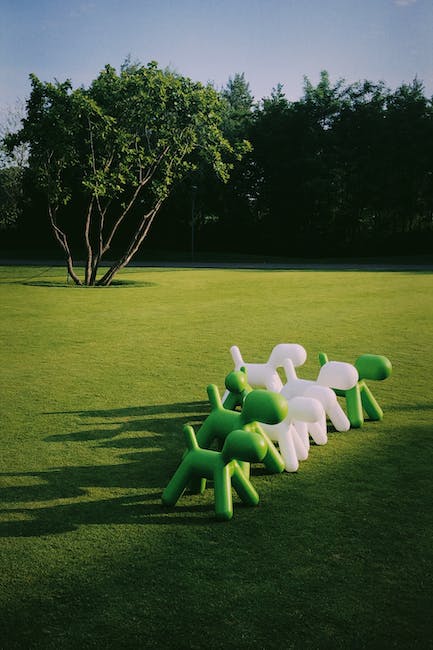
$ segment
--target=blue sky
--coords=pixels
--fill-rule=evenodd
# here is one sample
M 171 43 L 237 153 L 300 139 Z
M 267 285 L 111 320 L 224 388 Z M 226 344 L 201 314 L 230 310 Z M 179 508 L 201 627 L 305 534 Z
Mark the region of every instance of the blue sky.
M 282 82 L 287 97 L 293 101 L 301 96 L 304 74 L 317 83 L 321 69 L 328 69 L 332 80 L 342 77 L 351 82 L 362 79 L 383 80 L 392 88 L 417 76 L 424 82 L 427 95 L 433 95 L 433 0 L 0 0 L 0 106 L 12 106 L 18 98 L 25 99 L 29 91 L 28 74 L 33 71 L 43 81 L 71 79 L 75 86 L 88 84 L 108 62 L 117 68 L 128 55 L 144 63 L 154 59 L 162 66 L 170 66 L 182 74 L 203 82 L 212 81 L 219 89 L 237 72 L 244 72 L 256 100 L 269 95 L 273 87 Z

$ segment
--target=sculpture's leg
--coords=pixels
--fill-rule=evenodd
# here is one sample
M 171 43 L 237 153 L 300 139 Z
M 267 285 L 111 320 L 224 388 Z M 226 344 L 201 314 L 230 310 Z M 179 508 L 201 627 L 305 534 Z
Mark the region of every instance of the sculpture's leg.
M 350 428 L 350 422 L 340 405 L 335 396 L 335 401 L 328 410 L 327 415 L 328 413 L 329 418 L 337 431 L 348 431 Z
M 280 454 L 273 443 L 269 441 L 272 446 L 268 445 L 268 450 L 264 459 L 263 458 L 263 462 L 268 471 L 272 473 L 281 473 L 284 469 L 285 464 Z
M 223 396 L 222 401 L 224 408 L 230 410 L 235 410 L 237 406 L 242 406 L 242 398 L 240 394 L 232 392 L 226 391 Z
M 190 469 L 187 462 L 183 461 L 178 468 L 162 493 L 162 502 L 166 505 L 175 505 L 175 504 L 183 493 L 191 477 L 190 474 Z
M 258 494 L 250 482 L 245 476 L 245 475 L 238 465 L 236 462 L 232 477 L 232 482 L 233 486 L 240 498 L 245 504 L 250 505 L 257 505 L 259 501 L 259 496 Z
M 206 486 L 206 478 L 200 478 L 196 476 L 192 476 L 187 486 L 189 492 L 193 494 L 202 494 L 205 492 Z
M 214 488 L 215 508 L 216 518 L 223 520 L 228 520 L 232 518 L 233 514 L 233 509 L 231 489 L 231 481 L 229 465 L 223 466 L 219 465 L 214 472 Z
M 308 458 L 310 444 L 309 441 L 308 427 L 306 422 L 297 421 L 293 423 L 293 431 L 292 435 L 295 448 L 298 460 L 303 461 Z
M 272 473 L 280 473 L 284 470 L 285 464 L 283 459 L 270 438 L 260 425 L 256 424 L 253 430 L 261 435 L 265 440 L 267 444 L 267 451 L 266 455 L 263 460 L 263 463 L 268 470 Z
M 249 478 L 250 474 L 250 467 L 251 467 L 250 463 L 246 461 L 241 461 L 239 460 L 237 461 L 243 473 L 246 478 Z
M 286 432 L 280 436 L 279 443 L 279 447 L 282 458 L 283 457 L 285 464 L 285 470 L 288 472 L 294 472 L 298 470 L 299 464 L 298 458 L 295 447 L 292 432 L 294 426 L 290 425 Z
M 307 423 L 303 421 L 294 421 L 294 425 L 298 434 L 300 440 L 305 448 L 307 454 L 308 456 L 308 451 L 310 444 L 309 438 L 308 427 Z
M 327 434 L 327 430 L 326 415 L 323 415 L 320 420 L 316 422 L 308 423 L 308 431 L 314 441 L 318 445 L 322 445 L 326 444 L 328 439 Z
M 197 432 L 196 437 L 199 446 L 204 449 L 210 449 L 215 437 L 214 427 L 211 414 L 203 423 Z M 190 482 L 189 487 L 190 491 L 195 494 L 203 494 L 206 488 L 206 479 L 204 478 L 200 479 L 196 477 L 193 477 Z
M 383 416 L 383 412 L 367 385 L 362 380 L 360 388 L 362 406 L 371 420 L 382 420 Z
M 358 428 L 362 427 L 364 420 L 363 413 L 363 409 L 361 399 L 359 384 L 346 391 L 346 403 L 347 411 L 350 423 L 353 428 Z
M 205 478 L 201 478 L 200 480 L 199 493 L 203 495 L 206 489 L 207 481 L 207 479 Z

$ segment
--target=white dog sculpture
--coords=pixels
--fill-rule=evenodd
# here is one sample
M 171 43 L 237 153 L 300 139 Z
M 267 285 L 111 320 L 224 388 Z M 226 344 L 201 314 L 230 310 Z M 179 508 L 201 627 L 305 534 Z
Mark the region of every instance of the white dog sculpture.
M 299 462 L 307 459 L 309 451 L 309 440 L 308 436 L 307 423 L 314 423 L 318 421 L 322 422 L 325 417 L 323 406 L 318 400 L 311 397 L 294 397 L 288 401 L 288 414 L 283 421 L 275 425 L 260 424 L 272 440 L 278 443 L 280 452 L 285 464 L 285 470 L 288 472 L 296 472 L 299 466 Z
M 316 444 L 322 445 L 327 443 L 327 431 L 326 418 L 328 417 L 337 431 L 347 431 L 350 427 L 349 420 L 338 402 L 336 395 L 332 388 L 343 390 L 348 390 L 356 385 L 359 377 L 356 369 L 353 365 L 343 362 L 328 362 L 323 365 L 316 380 L 307 380 L 298 378 L 295 369 L 305 363 L 307 356 L 305 348 L 298 344 L 281 343 L 274 347 L 269 358 L 266 363 L 253 363 L 245 362 L 238 347 L 233 345 L 230 350 L 237 371 L 243 366 L 246 370 L 249 384 L 256 388 L 264 388 L 282 393 L 288 402 L 295 397 L 308 397 L 318 401 L 323 407 L 317 420 L 294 418 L 291 422 L 297 433 L 297 437 L 293 434 L 294 445 L 299 447 L 298 438 L 309 453 L 309 434 Z M 283 383 L 278 372 L 278 368 L 283 368 L 286 376 L 286 384 Z M 319 414 L 318 408 L 313 408 L 311 412 Z M 284 425 L 287 429 L 287 424 L 281 424 L 281 431 Z M 301 460 L 302 450 L 297 458 Z
M 327 362 L 320 370 L 317 380 L 298 379 L 293 362 L 287 358 L 284 363 L 284 368 L 287 380 L 280 392 L 289 400 L 296 396 L 311 397 L 319 401 L 322 405 L 326 415 L 338 431 L 346 431 L 350 429 L 350 422 L 339 403 L 336 395 L 331 387 L 343 390 L 347 390 L 355 386 L 358 380 L 358 373 L 353 365 L 343 362 Z M 308 430 L 314 441 L 318 444 L 323 444 L 327 441 L 326 424 L 326 416 L 319 421 L 309 424 Z
M 307 355 L 305 350 L 301 345 L 295 344 L 279 344 L 274 347 L 268 360 L 266 363 L 251 363 L 245 362 L 238 346 L 231 346 L 230 351 L 234 364 L 234 370 L 239 370 L 243 366 L 246 370 L 249 384 L 257 388 L 265 388 L 276 392 L 280 392 L 283 386 L 281 379 L 277 371 L 278 368 L 284 367 L 285 360 L 290 359 L 295 367 L 301 366 L 305 362 Z

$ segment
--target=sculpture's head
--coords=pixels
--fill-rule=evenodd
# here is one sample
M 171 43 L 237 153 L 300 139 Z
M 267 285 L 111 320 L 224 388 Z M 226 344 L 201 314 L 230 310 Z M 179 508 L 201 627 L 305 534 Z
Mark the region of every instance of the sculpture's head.
M 246 371 L 244 367 L 237 371 L 233 371 L 228 374 L 225 379 L 225 385 L 227 389 L 231 392 L 237 393 L 241 393 L 248 388 L 248 384 Z
M 246 423 L 255 421 L 270 424 L 276 424 L 280 422 L 287 416 L 288 408 L 286 399 L 279 393 L 258 389 L 250 392 L 245 399 L 242 410 L 242 420 Z
M 392 365 L 389 359 L 382 355 L 364 354 L 357 358 L 355 365 L 359 375 L 360 379 L 379 380 L 383 380 L 390 376 L 392 372 Z
M 233 430 L 227 437 L 222 450 L 223 457 L 227 462 L 233 459 L 250 463 L 259 462 L 264 459 L 267 452 L 267 443 L 263 437 L 259 434 L 242 430 Z

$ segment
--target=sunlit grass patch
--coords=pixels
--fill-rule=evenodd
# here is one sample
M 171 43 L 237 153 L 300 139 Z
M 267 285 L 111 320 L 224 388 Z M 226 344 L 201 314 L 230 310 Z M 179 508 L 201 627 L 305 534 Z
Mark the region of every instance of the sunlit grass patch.
M 63 286 L 64 269 L 21 268 L 3 267 L 0 274 L 2 358 L 1 364 L 0 555 L 1 639 L 6 648 L 103 647 L 215 648 L 352 647 L 427 647 L 431 641 L 432 504 L 431 369 L 433 361 L 432 331 L 432 274 L 402 273 L 129 269 L 118 277 L 127 284 L 99 291 Z M 366 422 L 363 429 L 342 433 L 330 431 L 328 445 L 314 446 L 296 474 L 267 475 L 260 466 L 253 467 L 252 480 L 261 498 L 258 508 L 246 508 L 235 497 L 233 521 L 222 524 L 215 521 L 212 489 L 201 495 L 184 495 L 174 510 L 161 507 L 160 496 L 183 452 L 182 425 L 188 422 L 198 425 L 207 415 L 206 384 L 215 382 L 220 388 L 231 365 L 229 346 L 237 343 L 248 361 L 264 361 L 276 342 L 301 342 L 310 355 L 299 376 L 316 377 L 318 370 L 317 352 L 326 351 L 333 358 L 352 362 L 363 352 L 385 354 L 393 363 L 392 378 L 370 385 L 385 413 L 383 422 Z

